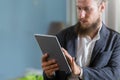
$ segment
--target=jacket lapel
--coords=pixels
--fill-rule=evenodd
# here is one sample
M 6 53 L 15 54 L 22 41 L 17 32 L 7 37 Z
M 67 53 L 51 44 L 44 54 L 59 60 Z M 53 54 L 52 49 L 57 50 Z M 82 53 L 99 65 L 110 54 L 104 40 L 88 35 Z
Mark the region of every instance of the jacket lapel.
M 69 53 L 72 57 L 75 57 L 76 49 L 76 45 L 77 37 L 76 35 L 73 39 L 69 40 L 67 45 L 67 49 Z
M 99 54 L 102 49 L 104 46 L 107 40 L 109 31 L 107 29 L 105 25 L 103 23 L 100 33 L 100 39 L 97 41 L 96 42 L 93 50 L 90 64 L 93 62 L 97 54 Z

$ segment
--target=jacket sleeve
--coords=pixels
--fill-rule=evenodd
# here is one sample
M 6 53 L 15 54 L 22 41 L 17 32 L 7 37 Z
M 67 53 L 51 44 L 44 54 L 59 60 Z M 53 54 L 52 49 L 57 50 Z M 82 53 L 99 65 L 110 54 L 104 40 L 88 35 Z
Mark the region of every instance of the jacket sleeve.
M 44 80 L 67 80 L 67 76 L 70 74 L 67 74 L 63 71 L 56 71 L 54 76 L 50 78 L 47 77 L 45 73 L 43 73 Z
M 54 76 L 50 78 L 49 79 L 43 71 L 43 76 L 44 80 L 55 80 L 55 77 Z
M 115 46 L 114 50 L 112 50 L 111 54 L 110 52 L 111 56 L 110 59 L 107 64 L 106 66 L 102 67 L 83 67 L 83 80 L 120 80 L 120 39 L 119 39 L 114 43 L 116 43 Z M 103 61 L 106 62 L 108 61 Z

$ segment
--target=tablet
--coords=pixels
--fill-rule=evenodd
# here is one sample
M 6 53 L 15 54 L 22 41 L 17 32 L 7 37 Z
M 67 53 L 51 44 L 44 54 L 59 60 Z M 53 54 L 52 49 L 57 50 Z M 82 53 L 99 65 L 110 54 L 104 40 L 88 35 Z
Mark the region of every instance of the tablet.
M 49 57 L 48 59 L 55 59 L 57 62 L 59 66 L 59 70 L 61 71 L 65 71 L 66 73 L 70 73 L 71 71 L 70 65 L 69 65 L 67 60 L 61 49 L 60 43 L 59 42 L 56 36 L 50 35 L 36 34 L 35 33 L 35 37 L 40 47 L 43 54 L 46 53 L 48 53 Z

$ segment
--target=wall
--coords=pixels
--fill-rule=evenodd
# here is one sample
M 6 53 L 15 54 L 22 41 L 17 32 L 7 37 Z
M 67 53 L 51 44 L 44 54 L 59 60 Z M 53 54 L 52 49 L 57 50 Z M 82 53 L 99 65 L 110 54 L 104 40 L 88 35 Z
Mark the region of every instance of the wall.
M 0 0 L 0 80 L 4 80 L 23 76 L 25 71 L 29 68 L 41 69 L 39 68 L 41 68 L 40 64 L 41 52 L 37 43 L 35 40 L 34 35 L 32 34 L 38 33 L 42 33 L 42 34 L 46 33 L 48 28 L 48 24 L 52 21 L 60 21 L 66 23 L 66 1 L 64 0 Z
M 66 0 L 66 5 L 67 11 L 66 9 L 67 13 L 66 11 L 66 17 L 67 25 L 71 26 L 69 25 L 75 25 L 77 21 L 77 17 L 76 6 L 76 0 Z
M 119 0 L 117 1 L 116 2 L 116 10 L 117 8 L 116 13 L 116 20 L 117 18 L 116 22 L 117 30 L 118 31 L 120 32 L 120 15 L 119 17 L 120 11 L 119 7 L 120 5 L 120 0 Z
M 119 22 L 120 20 L 119 16 L 120 12 L 119 6 L 120 4 L 120 0 L 115 1 L 117 0 L 111 0 L 107 2 L 107 4 L 105 14 L 105 22 L 107 26 L 116 31 L 120 32 L 120 24 Z

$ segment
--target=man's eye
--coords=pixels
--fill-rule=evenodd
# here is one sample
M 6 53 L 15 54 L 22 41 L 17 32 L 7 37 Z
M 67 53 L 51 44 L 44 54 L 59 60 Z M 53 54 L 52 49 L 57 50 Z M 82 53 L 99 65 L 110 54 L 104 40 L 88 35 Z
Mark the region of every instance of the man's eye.
M 81 8 L 77 6 L 76 6 L 78 10 L 81 10 Z
M 78 6 L 78 10 L 81 10 L 80 6 L 79 8 Z
M 87 12 L 91 11 L 90 10 L 90 8 L 86 7 L 84 10 Z

